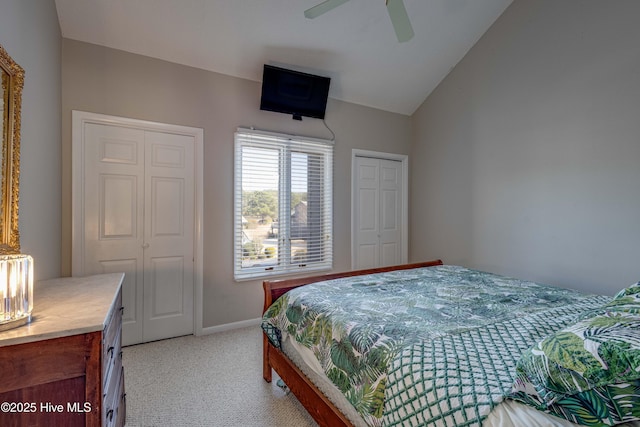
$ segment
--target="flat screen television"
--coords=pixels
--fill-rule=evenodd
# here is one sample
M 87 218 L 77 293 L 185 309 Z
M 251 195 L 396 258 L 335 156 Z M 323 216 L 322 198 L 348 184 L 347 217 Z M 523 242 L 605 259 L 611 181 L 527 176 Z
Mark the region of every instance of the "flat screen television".
M 260 110 L 270 111 L 288 114 L 292 114 L 294 119 L 301 120 L 303 116 L 315 118 L 324 119 L 330 83 L 330 78 L 282 68 L 264 64 Z

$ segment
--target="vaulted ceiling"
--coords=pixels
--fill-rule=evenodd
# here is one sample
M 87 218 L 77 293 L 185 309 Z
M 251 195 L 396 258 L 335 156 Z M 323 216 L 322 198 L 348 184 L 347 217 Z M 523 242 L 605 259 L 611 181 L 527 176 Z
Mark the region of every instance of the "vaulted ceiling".
M 408 115 L 412 114 L 429 94 L 462 58 L 513 0 L 403 0 L 415 34 L 411 40 L 399 44 L 383 0 L 350 0 L 313 20 L 305 18 L 304 11 L 323 1 L 316 0 L 55 0 L 63 37 L 126 51 L 255 81 L 261 81 L 263 63 L 271 64 L 331 77 L 330 97 L 341 100 Z

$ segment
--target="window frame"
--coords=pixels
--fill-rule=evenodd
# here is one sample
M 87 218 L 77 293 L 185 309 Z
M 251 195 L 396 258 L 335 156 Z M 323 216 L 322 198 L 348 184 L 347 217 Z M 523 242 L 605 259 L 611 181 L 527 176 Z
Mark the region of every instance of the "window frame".
M 233 229 L 234 253 L 234 280 L 240 281 L 316 271 L 329 270 L 333 269 L 333 165 L 334 145 L 332 141 L 243 128 L 238 128 L 234 135 L 234 225 Z M 243 236 L 244 232 L 242 207 L 243 197 L 243 148 L 252 147 L 278 150 L 278 244 L 277 259 L 275 265 L 243 266 Z M 317 156 L 320 174 L 316 183 L 320 186 L 319 192 L 320 198 L 319 209 L 313 212 L 320 214 L 320 232 L 313 241 L 320 247 L 319 254 L 321 259 L 317 261 L 307 261 L 303 264 L 296 264 L 291 253 L 291 199 L 293 191 L 291 153 L 300 153 Z

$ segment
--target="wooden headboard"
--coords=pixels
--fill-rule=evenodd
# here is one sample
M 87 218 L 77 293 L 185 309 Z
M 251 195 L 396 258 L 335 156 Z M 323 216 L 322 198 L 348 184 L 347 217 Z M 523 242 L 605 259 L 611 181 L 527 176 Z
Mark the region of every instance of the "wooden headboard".
M 288 291 L 297 287 L 316 282 L 340 278 L 379 273 L 399 270 L 410 269 L 434 266 L 443 264 L 442 260 L 438 259 L 437 260 L 408 264 L 384 267 L 334 273 L 298 278 L 274 280 L 267 280 L 263 281 L 264 299 L 263 314 L 275 300 Z

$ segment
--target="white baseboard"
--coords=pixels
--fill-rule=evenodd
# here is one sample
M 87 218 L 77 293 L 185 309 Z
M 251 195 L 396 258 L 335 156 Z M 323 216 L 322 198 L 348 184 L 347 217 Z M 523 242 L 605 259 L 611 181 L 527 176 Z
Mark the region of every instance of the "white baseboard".
M 211 334 L 233 330 L 253 326 L 258 326 L 261 324 L 262 318 L 258 318 L 254 319 L 250 319 L 242 321 L 234 322 L 226 324 L 203 328 L 198 335 L 206 335 Z

